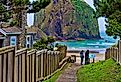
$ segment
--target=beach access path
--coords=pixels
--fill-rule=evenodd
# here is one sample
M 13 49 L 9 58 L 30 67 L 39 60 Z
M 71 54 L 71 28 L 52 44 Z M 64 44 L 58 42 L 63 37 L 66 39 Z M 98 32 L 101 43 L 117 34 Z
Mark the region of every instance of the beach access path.
M 76 71 L 80 68 L 80 64 L 76 63 L 74 63 L 66 69 L 59 77 L 56 82 L 77 82 Z
M 77 82 L 77 79 L 76 74 L 77 70 L 81 67 L 80 64 L 81 59 L 80 58 L 80 53 L 78 52 L 72 52 L 74 53 L 70 52 L 72 53 L 68 52 L 67 51 L 67 56 L 76 55 L 76 62 L 74 63 L 66 69 L 65 70 L 59 77 L 56 82 Z M 95 60 L 95 62 L 102 61 L 100 60 L 105 60 L 105 54 L 95 53 L 94 54 L 96 55 Z

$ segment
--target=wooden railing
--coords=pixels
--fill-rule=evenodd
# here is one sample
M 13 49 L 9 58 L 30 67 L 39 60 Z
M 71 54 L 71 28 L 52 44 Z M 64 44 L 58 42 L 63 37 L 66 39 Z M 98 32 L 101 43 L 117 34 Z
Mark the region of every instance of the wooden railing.
M 118 48 L 114 47 L 112 47 L 107 49 L 106 48 L 105 58 L 108 59 L 112 57 L 113 59 L 118 60 L 119 55 L 118 52 Z
M 14 82 L 14 75 L 15 77 L 14 73 L 15 67 L 14 68 L 15 64 L 15 47 L 6 47 L 1 49 L 0 50 L 0 82 Z
M 121 41 L 119 39 L 118 44 L 118 46 L 116 47 L 107 48 L 105 54 L 105 59 L 113 58 L 115 60 L 120 64 L 121 64 Z
M 49 51 L 45 50 L 37 51 L 35 50 L 27 51 L 27 49 L 23 49 L 16 51 L 15 52 L 15 47 L 7 47 L 5 48 L 1 48 L 0 51 L 0 82 L 37 82 L 43 80 L 43 79 L 48 77 L 52 75 L 60 66 L 59 66 L 60 64 L 58 63 L 63 63 L 59 61 L 62 61 L 64 58 L 64 62 L 66 58 L 65 57 L 65 53 L 63 53 L 60 51 Z

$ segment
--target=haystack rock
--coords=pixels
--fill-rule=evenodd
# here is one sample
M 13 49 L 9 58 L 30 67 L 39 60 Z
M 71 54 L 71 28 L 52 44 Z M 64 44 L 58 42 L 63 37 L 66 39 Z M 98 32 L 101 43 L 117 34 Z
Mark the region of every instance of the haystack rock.
M 99 33 L 99 29 L 97 20 L 94 16 L 94 10 L 87 4 L 83 1 L 79 0 L 52 0 L 52 2 L 44 9 L 43 9 L 39 12 L 35 14 L 35 20 L 34 24 L 40 28 L 47 36 L 52 36 L 56 38 L 58 40 L 74 40 L 91 39 L 99 39 L 100 37 Z

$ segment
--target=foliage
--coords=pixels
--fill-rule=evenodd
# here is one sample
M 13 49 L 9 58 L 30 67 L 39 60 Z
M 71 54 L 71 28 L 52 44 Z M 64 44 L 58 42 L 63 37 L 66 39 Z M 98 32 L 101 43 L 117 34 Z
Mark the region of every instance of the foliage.
M 0 13 L 2 13 L 5 9 L 4 5 L 1 3 L 0 4 Z
M 29 0 L 12 0 L 12 4 L 16 6 L 28 5 L 29 4 Z
M 50 2 L 52 0 L 42 0 L 34 1 L 31 5 L 29 1 L 30 0 L 11 0 L 11 2 L 7 3 L 9 2 L 4 2 L 4 0 L 2 1 L 0 1 L 0 16 L 2 14 L 3 15 L 1 19 L 0 17 L 0 21 L 7 22 L 7 20 L 11 18 L 12 16 L 11 12 L 12 13 L 18 13 L 22 11 L 20 10 L 25 10 L 29 12 L 30 13 L 34 13 L 39 11 L 43 8 L 47 6 Z M 17 19 L 15 23 L 15 21 L 11 22 L 11 25 L 13 25 L 17 23 L 18 21 Z M 6 7 L 9 6 L 10 7 L 8 11 Z M 29 6 L 32 6 L 32 9 L 29 8 Z
M 100 38 L 99 34 L 99 30 L 97 20 L 94 16 L 93 12 L 95 11 L 88 5 L 83 1 L 77 0 L 64 0 L 60 1 L 56 0 L 52 0 L 52 2 L 44 9 L 43 9 L 39 12 L 35 14 L 35 25 L 38 25 L 46 35 L 53 35 L 58 40 L 78 40 L 84 38 L 90 39 L 93 38 Z M 60 8 L 63 7 L 63 9 Z M 68 5 L 65 5 L 66 4 Z
M 54 38 L 50 37 L 46 38 L 48 39 L 42 38 L 40 39 L 42 40 L 37 41 L 33 46 L 34 48 L 39 50 L 44 49 L 53 49 L 53 47 L 52 43 L 55 41 Z
M 6 20 L 10 18 L 10 12 L 6 12 L 6 9 L 3 3 L 0 3 L 0 21 L 4 21 L 7 22 L 9 20 Z
M 28 13 L 39 12 L 40 10 L 40 9 L 44 8 L 48 5 L 50 5 L 48 4 L 52 1 L 50 0 L 36 0 L 38 1 L 34 1 L 31 5 L 32 5 L 32 9 L 29 10 Z
M 75 18 L 77 18 L 77 22 L 80 22 L 81 21 L 84 28 L 83 30 L 81 29 L 79 30 L 87 32 L 89 34 L 95 35 L 99 32 L 96 31 L 99 31 L 98 25 L 96 17 L 94 17 L 94 13 L 95 11 L 87 4 L 83 1 L 77 0 L 71 0 L 72 3 L 75 8 L 77 17 Z M 93 28 L 93 32 L 92 30 Z M 81 15 L 78 15 L 79 14 Z
M 94 0 L 94 3 L 96 4 L 94 4 L 96 8 L 97 12 L 96 10 L 97 16 L 98 17 L 103 16 L 109 19 L 108 20 L 107 22 L 109 24 L 105 26 L 107 26 L 107 30 L 106 33 L 110 36 L 114 36 L 115 39 L 117 36 L 121 37 L 121 31 L 120 33 L 121 27 L 121 0 Z
M 31 3 L 30 4 L 29 0 L 13 0 L 12 3 L 14 6 L 28 6 L 29 4 L 30 8 L 32 5 L 32 9 L 28 9 L 28 13 L 33 13 L 41 11 L 39 10 L 46 7 L 51 1 L 52 0 L 38 0 L 34 1 Z
M 13 19 L 10 23 L 10 26 L 14 26 L 18 24 L 17 20 Z
M 76 82 L 120 82 L 121 80 L 121 66 L 116 63 L 113 59 L 108 59 L 110 60 L 103 61 L 96 63 L 88 65 L 85 66 L 80 68 L 77 73 L 77 79 L 78 81 Z
M 57 43 L 56 42 L 55 47 L 66 47 L 66 45 L 61 44 Z
M 56 40 L 52 37 L 48 36 L 47 40 L 48 38 L 48 43 L 56 42 L 54 41 Z

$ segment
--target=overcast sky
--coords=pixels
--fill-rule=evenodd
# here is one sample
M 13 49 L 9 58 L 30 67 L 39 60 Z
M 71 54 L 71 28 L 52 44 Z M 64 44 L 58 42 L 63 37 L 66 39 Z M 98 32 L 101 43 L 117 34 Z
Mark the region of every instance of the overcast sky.
M 32 14 L 27 14 L 27 25 L 29 26 L 33 25 L 34 21 L 34 13 L 30 13 Z M 31 2 L 35 1 L 37 0 L 28 0 Z
M 93 0 L 83 0 L 88 4 L 94 9 L 95 9 L 95 8 L 93 4 Z
M 98 23 L 100 28 L 100 32 L 105 32 L 106 28 L 105 30 L 105 18 L 101 17 L 98 19 Z M 34 19 L 34 14 L 28 14 L 27 17 L 27 25 L 29 26 L 33 25 Z M 94 9 L 95 9 L 94 5 L 93 4 L 93 0 L 83 0 L 88 4 Z M 30 0 L 31 2 L 36 0 Z

